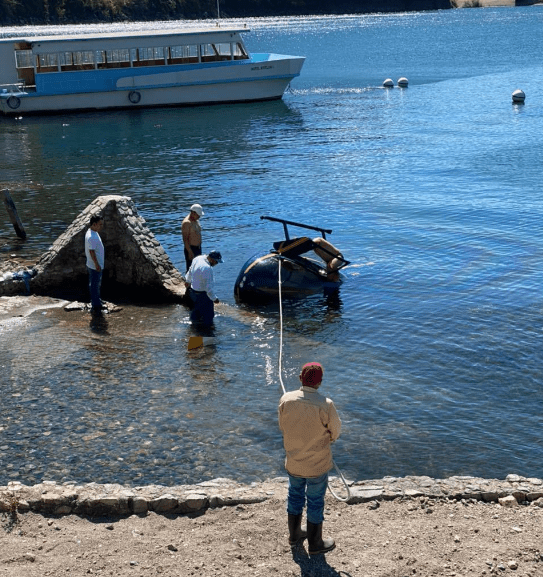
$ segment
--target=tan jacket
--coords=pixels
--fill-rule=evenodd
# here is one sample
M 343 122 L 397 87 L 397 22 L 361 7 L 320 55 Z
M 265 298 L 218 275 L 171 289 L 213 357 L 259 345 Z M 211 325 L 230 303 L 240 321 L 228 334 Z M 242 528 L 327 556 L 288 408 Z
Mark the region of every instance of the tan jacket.
M 332 456 L 330 445 L 340 436 L 341 428 L 341 423 L 333 402 L 319 393 L 315 388 L 302 386 L 299 390 L 286 393 L 281 397 L 278 410 L 279 426 L 283 434 L 283 440 L 286 453 L 286 469 L 292 476 L 307 477 L 317 477 L 327 472 L 333 467 Z

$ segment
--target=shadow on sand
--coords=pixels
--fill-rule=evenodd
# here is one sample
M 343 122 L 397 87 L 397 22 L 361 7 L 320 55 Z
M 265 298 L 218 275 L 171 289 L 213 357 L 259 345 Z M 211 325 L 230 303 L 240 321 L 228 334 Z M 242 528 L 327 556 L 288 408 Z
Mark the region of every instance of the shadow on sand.
M 328 564 L 324 554 L 309 556 L 302 543 L 292 548 L 292 553 L 293 559 L 299 566 L 301 570 L 301 577 L 352 577 L 350 574 L 344 571 L 338 571 Z

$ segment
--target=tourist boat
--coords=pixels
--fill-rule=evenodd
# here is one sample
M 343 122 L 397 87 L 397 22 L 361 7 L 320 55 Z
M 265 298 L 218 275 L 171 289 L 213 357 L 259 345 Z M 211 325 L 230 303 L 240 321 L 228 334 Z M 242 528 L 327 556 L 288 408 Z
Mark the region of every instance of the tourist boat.
M 264 53 L 249 54 L 240 34 L 249 30 L 217 27 L 208 29 L 184 29 L 47 36 L 34 36 L 0 39 L 0 109 L 5 115 L 162 106 L 194 105 L 259 101 L 280 99 L 291 80 L 299 75 L 304 62 L 304 57 Z
M 234 294 L 239 301 L 258 302 L 277 298 L 280 290 L 282 298 L 295 298 L 317 293 L 337 291 L 342 281 L 340 269 L 351 263 L 344 259 L 340 251 L 326 240 L 326 234 L 331 234 L 332 230 L 326 229 L 267 216 L 261 216 L 261 219 L 283 223 L 285 239 L 273 243 L 273 249 L 260 252 L 251 257 L 242 267 L 235 283 Z M 302 237 L 290 238 L 288 225 L 316 231 L 322 236 L 316 238 Z M 312 251 L 322 260 L 315 260 L 307 255 Z

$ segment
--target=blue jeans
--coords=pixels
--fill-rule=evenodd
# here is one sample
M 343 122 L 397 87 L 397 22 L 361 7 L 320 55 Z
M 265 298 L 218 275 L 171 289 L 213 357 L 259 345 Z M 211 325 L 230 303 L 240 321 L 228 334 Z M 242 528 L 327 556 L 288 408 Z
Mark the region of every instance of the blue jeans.
M 102 271 L 99 272 L 87 266 L 89 274 L 89 287 L 91 300 L 91 304 L 92 308 L 98 310 L 102 308 L 102 303 L 100 297 L 101 284 L 102 276 Z
M 214 311 L 214 303 L 205 292 L 197 292 L 191 289 L 190 292 L 190 296 L 194 306 L 190 316 L 192 322 L 196 323 L 200 322 L 204 325 L 209 326 L 213 325 Z
M 312 478 L 295 477 L 289 474 L 289 479 L 287 509 L 287 514 L 298 515 L 302 514 L 307 499 L 307 521 L 314 524 L 321 524 L 324 520 L 324 499 L 328 482 L 328 472 L 318 477 Z

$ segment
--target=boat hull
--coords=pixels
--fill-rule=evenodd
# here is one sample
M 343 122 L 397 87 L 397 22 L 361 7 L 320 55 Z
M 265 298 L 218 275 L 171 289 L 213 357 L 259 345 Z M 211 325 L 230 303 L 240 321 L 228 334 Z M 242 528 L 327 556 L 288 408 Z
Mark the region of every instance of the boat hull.
M 188 106 L 260 101 L 281 99 L 290 81 L 300 73 L 305 58 L 274 55 L 267 59 L 238 64 L 188 70 L 184 69 L 169 71 L 147 70 L 145 74 L 134 75 L 134 70 L 106 71 L 101 75 L 82 72 L 45 74 L 43 78 L 36 74 L 36 91 L 14 90 L 0 92 L 0 111 L 5 115 L 13 115 L 60 112 L 82 110 L 103 110 L 121 108 L 137 108 L 171 106 Z
M 337 290 L 342 281 L 332 282 L 327 279 L 326 271 L 313 260 L 305 257 L 297 257 L 291 258 L 280 256 L 275 253 L 261 253 L 250 258 L 241 269 L 236 281 L 234 290 L 236 298 L 241 301 L 252 302 L 276 299 L 279 295 L 279 265 L 281 269 L 281 298 L 298 298 L 313 294 Z

